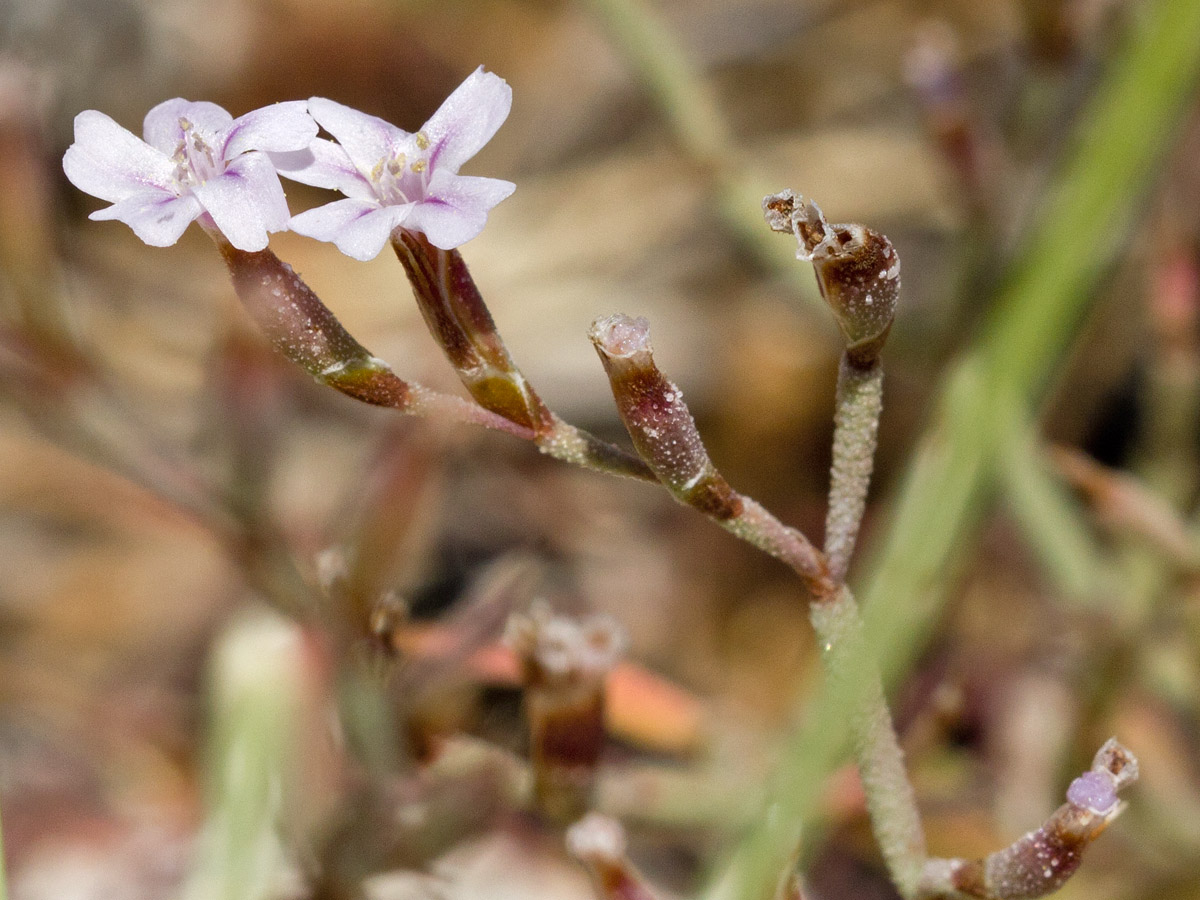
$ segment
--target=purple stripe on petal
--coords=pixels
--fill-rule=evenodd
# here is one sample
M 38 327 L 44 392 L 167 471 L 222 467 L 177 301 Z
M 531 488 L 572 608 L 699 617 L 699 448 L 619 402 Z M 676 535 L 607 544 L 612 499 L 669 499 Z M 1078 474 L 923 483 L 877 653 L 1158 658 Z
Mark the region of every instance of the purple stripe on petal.
M 280 175 L 301 183 L 340 191 L 348 197 L 369 200 L 375 199 L 375 193 L 371 184 L 357 169 L 344 149 L 331 141 L 316 138 L 306 149 L 287 153 L 271 153 L 270 157 Z
M 181 197 L 166 195 L 159 192 L 149 192 L 129 197 L 105 209 L 93 213 L 88 217 L 94 220 L 118 220 L 128 225 L 140 239 L 150 246 L 163 247 L 175 244 L 189 224 L 201 214 L 202 208 L 196 198 L 189 195 Z
M 433 144 L 428 158 L 432 169 L 443 168 L 455 174 L 461 165 L 476 154 L 495 134 L 510 112 L 512 100 L 512 89 L 500 76 L 484 71 L 481 66 L 467 78 L 444 102 L 421 130 Z
M 412 209 L 411 205 L 386 207 L 356 199 L 343 199 L 292 217 L 290 228 L 294 232 L 320 240 L 334 242 L 342 252 L 356 259 L 367 261 L 378 255 L 387 241 L 393 229 L 404 221 Z
M 263 153 L 249 151 L 232 162 L 223 174 L 196 187 L 193 191 L 217 226 L 236 248 L 247 251 L 260 250 L 267 246 L 269 232 L 286 229 L 289 216 L 283 191 L 273 166 Z
M 511 182 L 482 177 L 451 175 L 445 169 L 437 171 L 430 183 L 426 200 L 418 205 L 407 226 L 424 232 L 432 243 L 442 249 L 453 249 L 477 236 L 486 223 L 489 211 L 512 193 L 515 187 Z

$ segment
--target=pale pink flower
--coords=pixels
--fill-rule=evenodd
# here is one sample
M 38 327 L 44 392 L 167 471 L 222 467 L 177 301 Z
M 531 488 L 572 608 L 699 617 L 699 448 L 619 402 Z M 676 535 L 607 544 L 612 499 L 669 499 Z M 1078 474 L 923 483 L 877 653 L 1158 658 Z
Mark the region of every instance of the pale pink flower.
M 89 215 L 92 220 L 115 219 L 124 222 L 151 247 L 173 245 L 191 222 L 206 214 L 233 246 L 249 252 L 266 248 L 269 232 L 286 230 L 289 214 L 281 184 L 266 151 L 298 151 L 310 145 L 318 130 L 301 101 L 281 103 L 256 110 L 236 119 L 216 104 L 173 98 L 154 107 L 144 118 L 143 141 L 101 112 L 88 109 L 75 118 L 75 141 L 64 154 L 63 169 L 75 187 L 114 204 Z
M 292 217 L 290 228 L 297 233 L 335 243 L 342 252 L 361 261 L 376 257 L 396 228 L 422 233 L 439 249 L 452 249 L 475 237 L 485 225 L 489 211 L 516 188 L 511 182 L 491 178 L 458 175 L 459 168 L 488 142 L 506 118 L 511 107 L 511 89 L 503 79 L 479 67 L 449 97 L 417 133 L 411 134 L 382 120 L 324 98 L 309 99 L 309 114 L 339 142 L 317 139 L 306 152 L 273 156 L 281 175 L 309 184 L 338 190 L 347 197 Z

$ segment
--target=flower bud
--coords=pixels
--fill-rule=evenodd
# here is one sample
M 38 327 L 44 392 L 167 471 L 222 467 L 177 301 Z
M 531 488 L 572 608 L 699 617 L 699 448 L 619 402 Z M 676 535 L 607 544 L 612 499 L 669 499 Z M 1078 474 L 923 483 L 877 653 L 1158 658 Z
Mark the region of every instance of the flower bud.
M 821 294 L 830 307 L 847 342 L 847 358 L 858 368 L 868 368 L 876 362 L 891 328 L 900 292 L 900 263 L 897 253 L 886 236 L 858 224 L 829 225 L 818 205 L 788 189 L 763 199 L 764 216 L 769 227 L 777 232 L 794 234 L 799 243 L 797 259 L 813 262 Z

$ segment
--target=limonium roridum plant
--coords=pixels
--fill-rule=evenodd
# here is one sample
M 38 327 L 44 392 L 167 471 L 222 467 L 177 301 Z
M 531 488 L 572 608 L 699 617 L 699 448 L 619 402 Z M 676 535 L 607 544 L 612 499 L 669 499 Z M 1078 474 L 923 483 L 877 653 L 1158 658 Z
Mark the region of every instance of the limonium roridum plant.
M 900 299 L 900 259 L 887 237 L 861 224 L 831 225 L 815 202 L 786 190 L 763 202 L 767 227 L 797 239 L 797 257 L 813 264 L 819 287 L 846 339 L 837 388 L 829 507 L 823 548 L 733 487 L 710 459 L 680 387 L 656 367 L 647 320 L 619 314 L 598 318 L 590 332 L 633 450 L 606 443 L 564 422 L 548 408 L 514 363 L 458 248 L 481 233 L 493 208 L 515 190 L 509 181 L 459 173 L 505 122 L 513 99 L 507 82 L 481 68 L 470 75 L 416 133 L 325 98 L 280 103 L 235 118 L 215 104 L 171 99 L 149 111 L 141 140 L 98 111 L 83 112 L 76 118 L 76 140 L 64 157 L 64 171 L 77 187 L 113 204 L 90 217 L 123 221 L 150 246 L 173 245 L 193 220 L 215 241 L 245 308 L 276 347 L 320 382 L 366 403 L 498 429 L 533 442 L 540 450 L 567 462 L 661 484 L 674 498 L 788 565 L 801 579 L 828 676 L 845 691 L 854 752 L 874 829 L 890 878 L 904 898 L 1027 898 L 1056 891 L 1079 865 L 1081 853 L 1122 810 L 1116 793 L 1137 778 L 1137 760 L 1115 740 L 1102 746 L 1090 770 L 1071 783 L 1065 803 L 1040 828 L 982 860 L 928 858 L 918 808 L 858 608 L 846 579 L 869 487 L 882 399 L 882 354 Z M 588 811 L 602 751 L 604 680 L 616 657 L 610 628 L 599 639 L 546 613 L 513 620 L 530 697 L 533 804 L 548 821 L 562 822 Z M 470 402 L 402 379 L 354 338 L 310 288 L 267 247 L 269 234 L 287 229 L 334 245 L 351 258 L 370 261 L 391 243 L 428 327 L 471 396 Z M 570 832 L 571 850 L 589 867 L 599 897 L 653 896 L 624 855 L 619 824 L 591 814 Z M 279 176 L 344 193 L 343 198 L 290 217 Z M 540 648 L 551 631 L 577 636 L 554 644 L 568 677 L 550 677 Z M 779 873 L 787 896 L 802 896 L 798 873 Z

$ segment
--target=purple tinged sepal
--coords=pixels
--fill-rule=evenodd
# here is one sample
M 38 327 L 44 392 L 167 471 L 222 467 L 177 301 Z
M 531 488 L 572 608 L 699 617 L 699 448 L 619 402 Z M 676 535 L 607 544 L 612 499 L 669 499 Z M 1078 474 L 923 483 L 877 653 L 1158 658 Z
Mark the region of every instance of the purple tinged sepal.
M 460 253 L 435 246 L 424 234 L 399 228 L 392 240 L 396 254 L 404 266 L 420 310 L 428 328 L 457 372 L 464 386 L 479 405 L 541 436 L 549 434 L 555 425 L 554 417 L 514 363 Z
M 217 239 L 218 246 L 230 273 L 236 293 L 251 316 L 277 349 L 317 380 L 364 402 L 404 410 L 410 403 L 410 387 L 355 339 L 292 268 L 269 250 L 250 252 L 238 249 L 227 241 Z
M 639 456 L 679 502 L 697 509 L 734 534 L 784 562 L 798 574 L 817 598 L 832 598 L 837 587 L 830 577 L 825 559 L 802 533 L 785 525 L 754 500 L 736 492 L 711 462 L 680 389 L 660 371 L 654 362 L 647 319 L 617 314 L 596 320 L 588 333 L 605 369 L 619 414 Z

